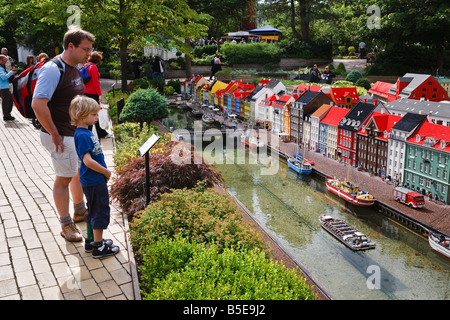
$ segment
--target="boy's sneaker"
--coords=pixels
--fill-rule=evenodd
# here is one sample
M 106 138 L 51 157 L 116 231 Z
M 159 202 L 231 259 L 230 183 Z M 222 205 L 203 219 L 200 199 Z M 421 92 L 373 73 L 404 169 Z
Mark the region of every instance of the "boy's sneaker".
M 106 257 L 114 255 L 118 253 L 120 249 L 118 246 L 113 245 L 109 246 L 102 242 L 103 243 L 99 246 L 96 246 L 92 244 L 93 246 L 92 257 L 97 259 Z
M 90 253 L 92 252 L 94 247 L 93 242 L 91 242 L 86 239 L 85 240 L 85 251 L 86 253 Z M 113 242 L 111 239 L 102 239 L 103 243 L 109 246 L 112 246 Z

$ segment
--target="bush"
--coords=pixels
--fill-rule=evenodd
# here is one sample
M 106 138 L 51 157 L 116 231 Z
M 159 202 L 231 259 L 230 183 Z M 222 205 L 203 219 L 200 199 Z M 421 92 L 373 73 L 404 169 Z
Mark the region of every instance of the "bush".
M 148 89 L 149 87 L 149 82 L 144 78 L 137 78 L 139 79 L 134 79 L 134 80 L 130 82 L 130 85 L 134 87 L 134 89 Z
M 195 58 L 204 58 L 207 56 L 215 55 L 217 53 L 218 47 L 217 45 L 206 45 L 204 46 L 198 46 L 194 48 L 192 53 Z
M 167 95 L 172 95 L 175 91 L 173 87 L 171 86 L 165 86 L 163 92 L 164 90 L 164 94 Z
M 194 153 L 187 149 L 181 149 L 179 142 L 169 141 L 164 145 L 160 144 L 153 147 L 154 151 L 149 155 L 150 177 L 150 196 L 153 202 L 158 200 L 160 195 L 173 189 L 194 188 L 198 181 L 204 181 L 209 188 L 214 183 L 222 180 L 220 174 L 211 169 L 201 157 L 199 164 L 198 154 L 194 157 Z M 137 148 L 134 152 L 132 151 L 127 154 L 123 151 L 119 152 L 120 145 L 118 145 L 116 154 L 123 154 L 121 155 L 125 161 L 124 157 L 135 158 L 121 166 L 116 167 L 117 176 L 113 180 L 111 187 L 111 198 L 117 201 L 121 205 L 123 212 L 132 217 L 136 212 L 144 209 L 146 203 L 145 180 L 145 164 L 144 157 L 138 157 L 137 150 L 142 144 L 137 143 L 136 140 L 128 139 L 134 141 L 133 148 Z M 185 156 L 187 161 L 183 162 L 179 161 L 179 157 Z M 116 155 L 114 159 L 116 162 Z
M 127 122 L 113 127 L 114 134 L 116 139 L 116 151 L 113 156 L 113 159 L 116 166 L 116 170 L 120 170 L 123 166 L 131 161 L 140 157 L 138 150 L 153 133 L 156 133 L 160 136 L 159 145 L 167 143 L 170 139 L 170 134 L 164 135 L 160 134 L 156 126 L 151 125 L 148 128 L 146 123 L 142 129 L 141 129 L 139 124 Z M 163 151 L 155 146 L 149 151 L 152 152 Z
M 174 92 L 180 93 L 181 81 L 177 79 L 178 80 L 170 80 L 167 82 L 167 86 L 171 86 L 176 91 Z
M 337 75 L 344 75 L 346 74 L 346 70 L 344 65 L 341 61 L 341 64 L 340 62 L 336 68 L 336 71 L 335 71 Z
M 256 43 L 240 44 L 226 43 L 221 46 L 221 53 L 226 60 L 229 65 L 238 64 L 256 63 L 261 64 L 278 63 L 281 59 L 279 46 L 275 44 L 265 43 Z
M 186 237 L 199 243 L 210 244 L 214 242 L 219 249 L 228 245 L 236 246 L 242 242 L 246 247 L 264 249 L 265 245 L 260 234 L 255 232 L 248 224 L 244 223 L 242 215 L 235 204 L 228 195 L 219 193 L 211 189 L 204 189 L 204 182 L 195 189 L 172 190 L 172 193 L 165 193 L 160 196 L 160 200 L 150 205 L 143 211 L 137 213 L 131 225 L 131 237 L 132 243 L 139 247 L 155 244 L 161 237 L 175 238 L 179 236 Z
M 142 268 L 143 279 L 147 280 L 143 284 L 147 290 L 143 292 L 144 299 L 166 299 L 173 300 L 177 299 L 198 300 L 204 299 L 221 300 L 315 300 L 316 296 L 305 283 L 305 279 L 298 275 L 296 270 L 287 269 L 282 263 L 275 262 L 267 259 L 264 253 L 257 249 L 250 250 L 246 249 L 225 248 L 225 250 L 220 250 L 213 244 L 206 248 L 179 238 L 174 240 L 163 240 L 147 251 Z
M 139 122 L 142 129 L 144 122 L 150 123 L 152 121 L 162 119 L 168 116 L 168 109 L 166 99 L 153 88 L 147 89 L 139 89 L 132 93 L 128 99 L 120 115 L 120 121 L 134 121 Z
M 367 78 L 361 78 L 356 81 L 356 86 L 366 88 L 364 89 L 369 90 L 372 86 L 370 82 Z
M 349 81 L 353 83 L 353 84 L 357 83 L 355 82 L 361 78 L 362 78 L 362 73 L 358 70 L 351 70 L 346 77 L 346 81 Z

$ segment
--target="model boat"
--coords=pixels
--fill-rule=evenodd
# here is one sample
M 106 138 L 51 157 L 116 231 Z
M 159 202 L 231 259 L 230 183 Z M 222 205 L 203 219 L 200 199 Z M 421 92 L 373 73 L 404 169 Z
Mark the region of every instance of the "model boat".
M 335 178 L 327 177 L 326 180 L 326 186 L 328 190 L 336 195 L 341 198 L 352 204 L 359 206 L 367 207 L 373 205 L 376 199 L 370 194 L 364 191 L 359 189 L 357 185 L 354 184 L 347 180 L 341 181 Z
M 450 237 L 440 234 L 438 234 L 430 232 L 429 237 L 429 244 L 432 249 L 438 253 L 449 259 L 450 259 Z
M 319 221 L 322 227 L 344 244 L 351 249 L 356 251 L 372 249 L 376 247 L 375 243 L 367 238 L 363 233 L 357 230 L 353 227 L 349 225 L 344 221 L 327 215 L 319 215 Z
M 290 168 L 299 174 L 306 175 L 310 175 L 312 171 L 312 167 L 310 163 L 307 162 L 302 159 L 294 158 L 289 158 L 288 161 L 288 167 Z
M 208 123 L 213 123 L 214 121 L 214 119 L 207 115 L 203 114 L 202 119 L 203 122 Z

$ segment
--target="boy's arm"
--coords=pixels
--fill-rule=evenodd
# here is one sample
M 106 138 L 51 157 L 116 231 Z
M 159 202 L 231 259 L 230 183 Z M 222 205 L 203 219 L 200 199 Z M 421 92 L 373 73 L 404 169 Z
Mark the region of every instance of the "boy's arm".
M 83 163 L 89 168 L 105 176 L 107 180 L 109 180 L 111 176 L 111 171 L 101 165 L 96 161 L 93 159 L 92 158 L 89 152 L 87 152 L 83 157 Z

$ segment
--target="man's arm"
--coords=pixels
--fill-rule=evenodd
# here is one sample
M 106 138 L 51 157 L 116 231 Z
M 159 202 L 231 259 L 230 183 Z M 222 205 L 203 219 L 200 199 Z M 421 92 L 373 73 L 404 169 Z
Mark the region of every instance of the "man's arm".
M 34 98 L 32 101 L 32 107 L 38 120 L 45 129 L 52 137 L 52 141 L 56 148 L 56 153 L 58 150 L 63 151 L 63 137 L 59 133 L 52 119 L 50 111 L 48 105 L 49 100 L 45 98 Z

